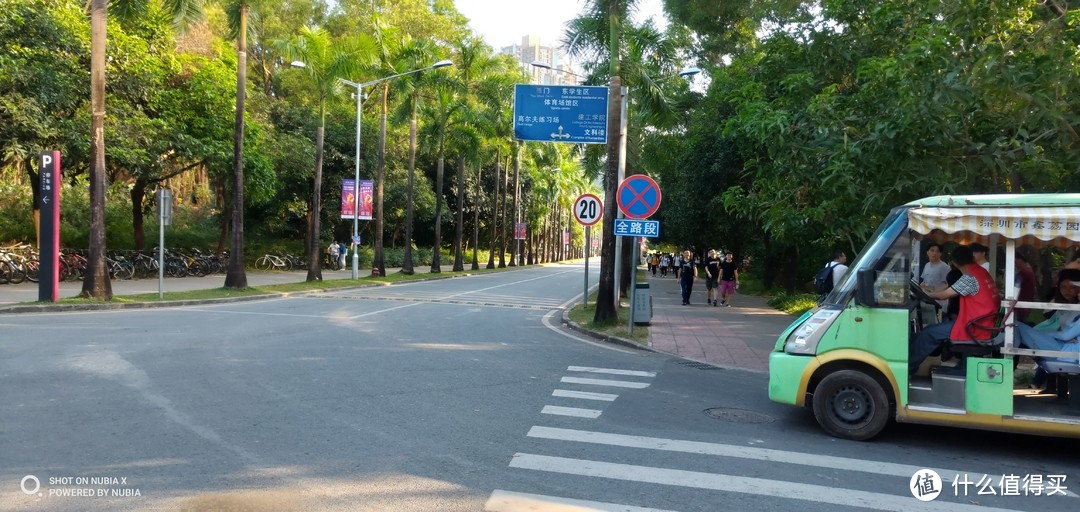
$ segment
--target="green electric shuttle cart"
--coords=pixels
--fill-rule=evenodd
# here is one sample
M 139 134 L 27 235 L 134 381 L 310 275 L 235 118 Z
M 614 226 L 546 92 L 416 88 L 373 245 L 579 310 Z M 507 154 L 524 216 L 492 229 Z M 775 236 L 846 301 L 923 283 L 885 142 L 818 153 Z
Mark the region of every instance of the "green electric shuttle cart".
M 1048 255 L 1073 253 L 1080 244 L 1080 194 L 941 196 L 918 200 L 891 210 L 844 277 L 817 307 L 803 315 L 781 334 L 769 359 L 769 396 L 775 402 L 811 407 L 820 426 L 831 435 L 856 440 L 870 439 L 881 431 L 892 417 L 899 421 L 1080 438 L 1080 361 L 1076 352 L 1032 350 L 1014 345 L 1015 308 L 1042 310 L 1080 310 L 1080 305 L 1018 300 L 1014 261 L 1018 247 Z M 909 345 L 922 328 L 937 321 L 941 309 L 921 291 L 916 281 L 923 247 L 930 240 L 946 245 L 980 243 L 989 247 L 991 275 L 996 277 L 1003 304 L 995 324 L 995 338 L 983 343 L 946 343 L 941 358 L 932 357 L 913 378 L 908 376 Z M 1056 395 L 1036 392 L 1014 382 L 1017 365 L 1024 369 L 1032 364 L 1069 382 L 1069 391 Z

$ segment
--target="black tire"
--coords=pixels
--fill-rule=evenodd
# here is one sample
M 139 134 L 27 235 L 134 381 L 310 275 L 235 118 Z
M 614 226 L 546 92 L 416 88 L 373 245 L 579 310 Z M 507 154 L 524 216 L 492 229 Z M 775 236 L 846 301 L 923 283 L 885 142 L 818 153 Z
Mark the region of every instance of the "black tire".
M 857 370 L 839 370 L 828 375 L 819 383 L 813 395 L 813 411 L 818 423 L 828 434 L 840 438 L 859 441 L 871 439 L 881 432 L 888 423 L 891 413 L 891 409 L 887 394 L 880 383 L 873 377 Z

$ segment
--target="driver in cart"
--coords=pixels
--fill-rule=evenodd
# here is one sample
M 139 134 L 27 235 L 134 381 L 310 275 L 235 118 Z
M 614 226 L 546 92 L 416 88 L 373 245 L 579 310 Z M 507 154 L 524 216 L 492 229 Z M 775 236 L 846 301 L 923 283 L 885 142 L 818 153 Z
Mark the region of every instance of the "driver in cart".
M 978 324 L 992 328 L 996 320 L 991 314 L 1000 310 L 1000 297 L 993 278 L 986 270 L 976 263 L 970 246 L 956 246 L 952 253 L 953 262 L 963 273 L 959 280 L 947 288 L 937 291 L 930 291 L 926 293 L 932 299 L 941 300 L 959 296 L 960 307 L 957 319 L 927 326 L 917 334 L 909 348 L 909 375 L 915 375 L 924 360 L 940 347 L 944 340 L 969 340 L 965 327 L 969 322 L 979 319 Z M 992 336 L 987 330 L 987 340 Z

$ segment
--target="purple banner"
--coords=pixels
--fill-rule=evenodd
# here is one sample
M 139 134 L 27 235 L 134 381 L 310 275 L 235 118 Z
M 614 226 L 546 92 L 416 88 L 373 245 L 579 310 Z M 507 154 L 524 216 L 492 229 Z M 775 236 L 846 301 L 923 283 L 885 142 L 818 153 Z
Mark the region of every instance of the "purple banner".
M 354 207 L 356 203 L 355 183 L 353 179 L 342 179 L 341 206 L 341 218 L 346 219 L 354 219 Z M 369 180 L 360 180 L 360 189 L 359 193 L 360 207 L 358 219 L 362 220 L 372 220 L 373 216 L 373 181 Z

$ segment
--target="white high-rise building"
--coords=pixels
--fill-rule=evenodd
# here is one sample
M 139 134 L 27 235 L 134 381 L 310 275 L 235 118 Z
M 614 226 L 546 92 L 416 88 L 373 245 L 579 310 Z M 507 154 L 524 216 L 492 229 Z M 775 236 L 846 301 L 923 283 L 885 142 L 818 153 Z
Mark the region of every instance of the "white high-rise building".
M 562 85 L 576 85 L 580 82 L 576 76 L 563 71 L 573 71 L 566 63 L 568 59 L 559 52 L 558 48 L 542 45 L 538 36 L 527 35 L 522 37 L 521 43 L 500 48 L 498 53 L 512 55 L 518 59 L 523 71 L 532 77 L 533 83 L 539 84 Z M 530 64 L 535 61 L 540 61 L 553 69 L 538 68 Z

